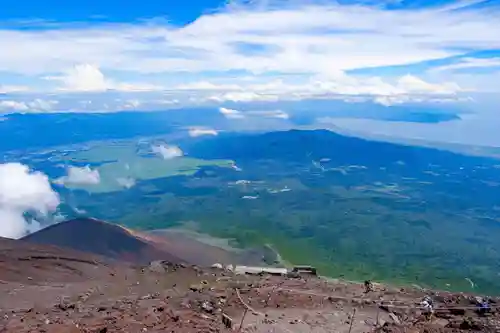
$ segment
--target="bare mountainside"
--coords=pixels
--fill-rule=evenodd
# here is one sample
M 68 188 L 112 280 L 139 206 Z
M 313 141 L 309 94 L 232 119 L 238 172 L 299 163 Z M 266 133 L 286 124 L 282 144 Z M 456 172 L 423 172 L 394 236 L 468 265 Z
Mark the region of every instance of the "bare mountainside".
M 101 279 L 112 275 L 117 266 L 127 270 L 128 264 L 114 262 L 105 257 L 50 245 L 44 245 L 32 243 L 27 241 L 7 239 L 0 237 L 0 283 L 5 284 L 12 282 L 27 284 L 36 284 L 54 282 L 70 282 L 85 281 L 91 279 Z
M 60 247 L 31 243 L 25 240 L 0 239 L 0 333 L 47 332 L 98 333 L 123 332 L 228 332 L 232 331 L 262 333 L 268 332 L 285 333 L 293 332 L 314 333 L 349 332 L 353 333 L 372 332 L 500 332 L 499 298 L 487 297 L 492 310 L 484 315 L 477 311 L 475 295 L 374 284 L 373 289 L 366 292 L 362 284 L 307 275 L 291 277 L 261 274 L 253 275 L 236 274 L 233 270 L 199 267 L 183 264 L 132 265 L 128 262 L 117 260 L 121 256 L 113 255 L 113 261 L 99 256 Z M 425 295 L 433 298 L 435 309 L 434 317 L 425 318 L 420 303 Z M 107 247 L 101 243 L 106 237 L 95 237 L 94 250 Z M 98 228 L 108 228 L 107 224 L 97 223 Z M 57 226 L 72 226 L 68 223 Z
M 271 257 L 273 262 L 275 255 L 265 247 L 242 250 L 209 244 L 198 239 L 183 231 L 171 230 L 162 230 L 143 232 L 130 229 L 114 223 L 110 223 L 92 218 L 78 218 L 50 226 L 37 232 L 24 237 L 23 240 L 34 243 L 60 246 L 67 248 L 99 255 L 111 259 L 131 262 L 141 264 L 145 264 L 155 260 L 164 260 L 177 263 L 181 262 L 203 266 L 210 266 L 215 263 L 254 265 L 263 264 L 263 257 Z
M 79 218 L 56 224 L 24 237 L 23 240 L 34 243 L 53 245 L 103 256 L 112 259 L 137 263 L 142 263 L 146 264 L 154 260 L 166 260 L 172 262 L 182 262 L 182 260 L 174 254 L 168 251 L 165 245 L 163 248 L 161 242 L 156 241 L 146 235 L 132 231 L 118 225 L 90 218 Z
M 498 332 L 500 328 L 500 316 L 493 305 L 491 313 L 482 316 L 475 311 L 474 296 L 412 289 L 402 289 L 376 284 L 371 292 L 365 293 L 362 284 L 333 280 L 326 280 L 316 277 L 289 278 L 282 276 L 239 275 L 227 270 L 194 267 L 182 265 L 164 265 L 164 272 L 146 267 L 133 269 L 126 265 L 116 265 L 111 274 L 101 265 L 93 270 L 94 276 L 83 281 L 73 281 L 67 276 L 60 276 L 57 283 L 37 281 L 37 285 L 7 281 L 0 282 L 0 332 L 10 333 L 39 332 L 104 333 L 131 332 L 237 332 L 258 333 L 274 332 L 278 333 L 389 332 L 433 333 L 444 332 Z M 436 311 L 433 318 L 427 320 L 418 304 L 425 295 L 433 296 Z M 34 258 L 31 264 L 42 267 L 46 266 L 44 259 Z M 495 305 L 500 300 L 491 298 L 490 302 Z M 230 328 L 225 326 L 223 322 L 231 324 Z

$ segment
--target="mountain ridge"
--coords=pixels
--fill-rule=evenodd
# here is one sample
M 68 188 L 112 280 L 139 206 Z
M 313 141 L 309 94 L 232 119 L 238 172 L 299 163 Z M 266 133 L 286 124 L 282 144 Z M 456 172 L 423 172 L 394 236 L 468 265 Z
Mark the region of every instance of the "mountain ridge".
M 112 259 L 125 261 L 136 263 L 145 264 L 155 260 L 165 260 L 173 262 L 182 262 L 183 260 L 161 248 L 159 244 L 138 232 L 133 232 L 128 229 L 117 224 L 107 222 L 93 218 L 77 218 L 49 226 L 41 230 L 21 238 L 21 240 L 34 243 L 53 245 L 84 252 L 91 253 Z

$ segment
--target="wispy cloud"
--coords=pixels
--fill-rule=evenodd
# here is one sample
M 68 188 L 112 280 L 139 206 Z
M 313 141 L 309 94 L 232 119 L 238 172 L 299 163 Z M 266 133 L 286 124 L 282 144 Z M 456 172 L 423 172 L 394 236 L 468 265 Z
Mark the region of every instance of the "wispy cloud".
M 458 62 L 454 63 L 433 68 L 431 71 L 452 71 L 466 69 L 488 68 L 491 67 L 500 67 L 500 57 L 486 58 L 472 58 L 466 57 L 461 59 Z
M 219 112 L 229 119 L 244 119 L 250 117 L 274 118 L 283 119 L 289 119 L 289 114 L 281 110 L 252 110 L 242 111 L 233 109 L 229 109 L 224 107 L 220 107 Z
M 219 110 L 220 113 L 225 117 L 229 119 L 244 119 L 245 117 L 240 111 L 233 109 L 226 108 L 224 107 L 220 107 Z
M 288 113 L 285 112 L 281 110 L 264 110 L 260 111 L 248 111 L 247 114 L 251 116 L 263 117 L 272 118 L 284 119 L 288 119 L 289 117 Z
M 24 92 L 29 90 L 29 88 L 25 86 L 6 85 L 0 85 L 0 94 L 4 94 L 20 92 Z
M 74 92 L 105 93 L 109 91 L 119 91 L 124 93 L 162 91 L 171 94 L 165 101 L 177 101 L 181 104 L 191 101 L 216 103 L 270 101 L 316 97 L 366 95 L 376 99 L 397 96 L 399 100 L 422 99 L 426 96 L 453 95 L 461 90 L 451 82 L 452 76 L 430 83 L 424 71 L 397 78 L 384 71 L 369 77 L 347 74 L 350 70 L 414 64 L 424 61 L 453 59 L 474 51 L 500 49 L 499 6 L 475 6 L 478 2 L 457 2 L 452 5 L 413 8 L 376 6 L 370 1 L 359 4 L 342 4 L 320 1 L 266 1 L 233 2 L 218 11 L 200 16 L 197 20 L 184 26 L 172 26 L 162 20 L 140 21 L 129 23 L 52 24 L 33 29 L 0 29 L 0 44 L 10 52 L 0 53 L 0 72 L 22 76 L 32 91 L 65 93 Z M 473 60 L 465 57 L 460 64 L 441 64 L 442 70 L 484 67 L 495 60 Z M 243 82 L 244 76 L 260 78 L 258 83 Z M 1 79 L 5 91 L 15 85 Z M 482 90 L 484 86 L 476 86 L 475 90 Z M 188 93 L 192 99 L 182 98 Z
M 214 136 L 218 135 L 218 133 L 215 129 L 204 127 L 193 127 L 189 129 L 189 135 L 192 137 L 196 137 L 209 135 L 210 136 Z
M 432 59 L 443 58 L 457 54 L 459 48 L 500 48 L 497 10 L 466 9 L 459 11 L 451 7 L 392 10 L 372 6 L 306 3 L 292 5 L 282 2 L 271 8 L 242 5 L 202 16 L 192 23 L 183 27 L 174 27 L 158 21 L 130 24 L 98 24 L 83 26 L 60 26 L 34 30 L 4 30 L 0 35 L 0 42 L 10 50 L 1 56 L 0 69 L 27 74 L 53 72 L 63 72 L 77 64 L 86 63 L 95 63 L 106 69 L 131 71 L 143 73 L 180 72 L 202 72 L 208 68 L 214 71 L 241 70 L 256 72 L 270 71 L 320 73 L 359 68 L 403 64 Z M 257 47 L 267 48 L 269 52 L 250 52 Z

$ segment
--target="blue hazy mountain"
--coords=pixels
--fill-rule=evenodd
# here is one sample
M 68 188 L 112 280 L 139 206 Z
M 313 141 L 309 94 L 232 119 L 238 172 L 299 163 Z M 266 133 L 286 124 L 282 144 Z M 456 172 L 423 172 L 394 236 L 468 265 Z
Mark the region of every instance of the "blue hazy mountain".
M 141 136 L 150 136 L 167 134 L 191 126 L 207 126 L 229 131 L 243 129 L 248 125 L 255 124 L 252 129 L 261 127 L 265 130 L 273 129 L 265 123 L 279 120 L 273 119 L 259 119 L 255 117 L 244 121 L 232 121 L 222 116 L 216 107 L 201 107 L 152 112 L 81 113 L 25 114 L 12 114 L 5 116 L 5 120 L 0 122 L 0 151 L 30 149 L 81 143 L 94 140 L 123 139 Z M 228 107 L 234 107 L 244 113 L 250 110 L 263 110 L 276 107 L 276 110 L 285 109 L 289 115 L 289 119 L 280 121 L 291 126 L 300 126 L 314 124 L 323 117 L 343 117 L 376 119 L 390 121 L 401 121 L 421 123 L 435 123 L 459 119 L 458 111 L 444 108 L 415 106 L 411 112 L 405 111 L 396 106 L 388 108 L 372 103 L 351 104 L 338 102 L 307 101 L 293 104 L 284 102 L 263 106 L 258 103 L 254 103 L 244 106 L 237 103 L 228 103 Z

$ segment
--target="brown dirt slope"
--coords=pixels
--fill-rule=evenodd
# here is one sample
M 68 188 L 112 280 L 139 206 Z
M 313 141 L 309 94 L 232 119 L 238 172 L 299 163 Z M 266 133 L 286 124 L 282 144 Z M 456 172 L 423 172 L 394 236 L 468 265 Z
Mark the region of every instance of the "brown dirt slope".
M 167 251 L 158 244 L 126 229 L 118 225 L 90 218 L 79 218 L 53 225 L 22 238 L 22 240 L 34 243 L 53 245 L 89 253 L 100 255 L 108 258 L 136 263 L 148 263 L 155 260 L 164 260 L 174 262 L 183 262 L 178 257 Z
M 0 284 L 5 284 L 9 282 L 13 282 L 25 284 L 38 284 L 50 282 L 69 282 L 84 281 L 90 279 L 99 279 L 113 274 L 115 264 L 111 262 L 106 258 L 95 255 L 49 245 L 36 244 L 20 240 L 16 240 L 0 238 Z M 125 268 L 125 263 L 119 265 Z
M 171 265 L 161 272 L 144 269 L 121 271 L 104 280 L 93 280 L 82 283 L 47 284 L 42 287 L 10 284 L 0 285 L 0 333 L 47 332 L 115 333 L 122 332 L 138 333 L 175 332 L 179 333 L 212 332 L 282 333 L 298 332 L 303 333 L 366 333 L 370 332 L 419 333 L 500 332 L 500 314 L 497 309 L 498 299 L 492 298 L 492 311 L 484 316 L 476 314 L 472 296 L 452 293 L 393 288 L 377 284 L 372 292 L 366 294 L 362 284 L 313 278 L 292 279 L 283 277 L 235 275 L 228 271 Z M 433 296 L 437 308 L 433 318 L 425 318 L 418 304 L 425 294 Z M 232 318 L 233 330 L 226 329 L 222 324 L 222 311 Z
M 238 254 L 225 249 L 207 244 L 186 235 L 180 232 L 173 232 L 167 229 L 168 230 L 158 230 L 149 232 L 148 235 L 154 241 L 166 247 L 171 251 L 176 254 L 187 262 L 202 266 L 210 266 L 215 263 L 230 264 L 242 263 L 238 260 Z

